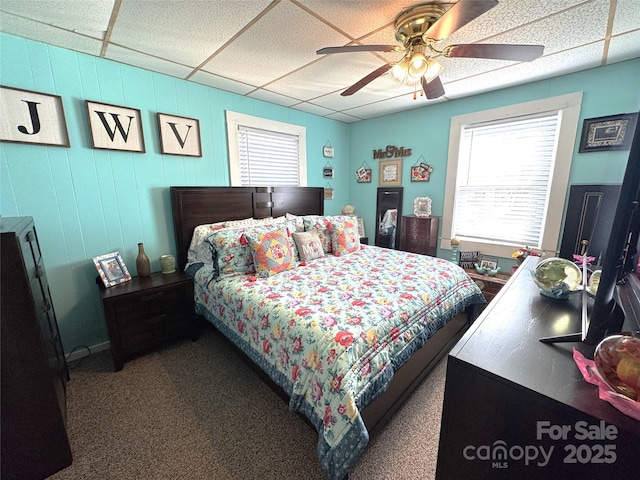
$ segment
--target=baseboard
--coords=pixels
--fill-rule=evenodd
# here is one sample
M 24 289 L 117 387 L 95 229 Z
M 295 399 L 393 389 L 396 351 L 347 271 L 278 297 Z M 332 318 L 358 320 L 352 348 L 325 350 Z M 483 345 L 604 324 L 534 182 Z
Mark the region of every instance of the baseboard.
M 110 340 L 102 343 L 94 345 L 90 347 L 78 347 L 71 353 L 66 357 L 66 361 L 69 362 L 76 361 L 88 356 L 89 354 L 93 354 L 110 349 Z

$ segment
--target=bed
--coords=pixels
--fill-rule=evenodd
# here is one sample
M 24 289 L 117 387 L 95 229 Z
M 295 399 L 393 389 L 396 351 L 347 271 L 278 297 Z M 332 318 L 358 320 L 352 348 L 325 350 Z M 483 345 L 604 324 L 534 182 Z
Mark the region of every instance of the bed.
M 193 276 L 196 311 L 225 336 L 289 404 L 290 409 L 305 416 L 318 433 L 318 460 L 329 478 L 344 479 L 368 442 L 370 432 L 383 425 L 468 328 L 486 302 L 481 292 L 461 268 L 445 260 L 362 244 L 354 236 L 357 228 L 348 217 L 324 215 L 324 189 L 309 187 L 170 187 L 179 266 Z

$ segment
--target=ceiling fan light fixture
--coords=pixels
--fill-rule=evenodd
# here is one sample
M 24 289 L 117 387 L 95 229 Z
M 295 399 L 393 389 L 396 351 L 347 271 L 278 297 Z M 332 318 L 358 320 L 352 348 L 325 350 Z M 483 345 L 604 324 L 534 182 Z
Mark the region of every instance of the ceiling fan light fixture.
M 424 53 L 420 52 L 414 53 L 409 62 L 408 71 L 409 76 L 413 78 L 418 79 L 424 75 L 427 70 L 428 66 L 427 58 L 425 57 Z
M 404 84 L 406 81 L 408 73 L 407 74 L 408 60 L 406 57 L 399 62 L 394 65 L 389 72 L 393 79 L 400 84 Z
M 443 67 L 440 63 L 436 61 L 431 58 L 427 58 L 427 68 L 424 76 L 427 83 L 431 82 L 434 79 L 439 76 L 443 69 Z

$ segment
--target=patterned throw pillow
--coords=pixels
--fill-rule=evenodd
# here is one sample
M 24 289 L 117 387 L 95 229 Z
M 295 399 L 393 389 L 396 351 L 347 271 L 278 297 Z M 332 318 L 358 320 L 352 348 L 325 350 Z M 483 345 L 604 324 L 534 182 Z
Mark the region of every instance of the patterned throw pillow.
M 236 274 L 245 274 L 254 271 L 253 258 L 251 250 L 247 244 L 242 242 L 242 235 L 247 228 L 226 228 L 215 232 L 208 236 L 207 240 L 215 251 L 217 255 L 217 259 L 219 275 Z
M 306 262 L 307 261 L 323 257 L 324 253 L 323 247 L 317 232 L 315 231 L 311 231 L 307 232 L 296 232 L 292 233 L 294 242 L 297 246 L 300 258 L 300 261 Z
M 355 221 L 330 221 L 332 229 L 331 231 L 332 249 L 335 256 L 342 256 L 356 251 L 360 249 L 360 240 L 358 227 Z
M 244 236 L 250 247 L 253 255 L 253 262 L 255 267 L 256 275 L 262 277 L 266 277 L 289 270 L 296 267 L 290 243 L 288 239 L 289 235 L 286 228 L 273 230 L 263 233 L 255 230 L 245 232 Z
M 332 245 L 331 228 L 332 230 L 331 222 L 336 221 L 347 221 L 351 220 L 351 217 L 345 216 L 330 216 L 308 217 L 305 216 L 303 220 L 305 231 L 309 231 L 316 230 L 323 246 L 324 254 L 331 253 L 333 252 Z

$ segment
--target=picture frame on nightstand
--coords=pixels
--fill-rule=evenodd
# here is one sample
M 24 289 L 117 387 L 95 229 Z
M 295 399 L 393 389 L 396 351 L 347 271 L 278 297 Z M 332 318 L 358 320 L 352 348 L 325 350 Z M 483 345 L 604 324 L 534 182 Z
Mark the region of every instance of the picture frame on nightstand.
M 101 279 L 105 286 L 108 288 L 131 280 L 131 276 L 119 252 L 113 252 L 108 254 L 93 257 L 93 261 Z

